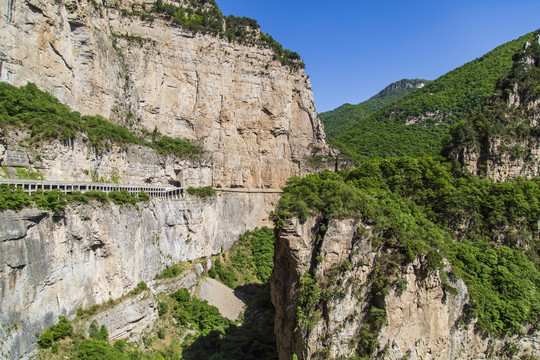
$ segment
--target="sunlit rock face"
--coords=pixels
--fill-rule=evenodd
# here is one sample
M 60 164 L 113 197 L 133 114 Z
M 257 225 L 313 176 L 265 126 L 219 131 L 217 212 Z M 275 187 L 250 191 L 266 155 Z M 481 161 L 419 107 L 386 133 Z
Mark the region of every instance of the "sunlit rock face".
M 158 130 L 163 134 L 189 140 L 203 147 L 205 164 L 212 164 L 209 180 L 214 187 L 280 188 L 290 176 L 307 174 L 310 170 L 305 160 L 316 149 L 326 149 L 324 132 L 315 110 L 310 82 L 302 69 L 294 70 L 273 59 L 273 50 L 264 47 L 243 45 L 208 35 L 193 35 L 163 19 L 143 20 L 137 15 L 128 15 L 133 11 L 148 12 L 152 4 L 146 4 L 143 11 L 141 4 L 132 1 L 104 2 L 87 1 L 1 0 L 0 80 L 19 86 L 33 81 L 40 89 L 50 92 L 73 109 L 84 114 L 101 114 L 120 124 L 150 131 Z

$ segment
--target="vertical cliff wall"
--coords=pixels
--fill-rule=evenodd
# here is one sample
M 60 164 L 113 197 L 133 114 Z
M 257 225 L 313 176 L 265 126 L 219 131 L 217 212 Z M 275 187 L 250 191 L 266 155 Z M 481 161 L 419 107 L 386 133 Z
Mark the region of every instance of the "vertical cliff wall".
M 280 188 L 289 176 L 307 174 L 306 157 L 310 156 L 312 148 L 325 148 L 325 135 L 315 109 L 309 79 L 302 70 L 283 65 L 275 58 L 272 49 L 258 45 L 244 45 L 215 36 L 191 33 L 158 16 L 143 20 L 140 14 L 148 13 L 152 3 L 73 0 L 60 2 L 49 0 L 0 0 L 0 80 L 16 85 L 33 82 L 76 110 L 86 114 L 101 114 L 120 124 L 150 131 L 156 129 L 164 134 L 193 141 L 202 147 L 211 166 L 211 183 L 217 187 Z
M 255 227 L 266 219 L 272 205 L 278 198 L 275 194 L 235 194 L 221 193 L 207 200 L 189 196 L 179 201 L 156 200 L 136 206 L 97 205 L 80 205 L 68 207 L 63 215 L 35 209 L 27 209 L 17 213 L 7 211 L 0 214 L 0 325 L 0 347 L 5 358 L 16 359 L 35 348 L 35 333 L 40 332 L 57 321 L 58 314 L 73 317 L 78 307 L 83 308 L 118 298 L 131 290 L 141 281 L 149 282 L 168 265 L 209 256 L 227 249 L 244 231 Z
M 425 258 L 418 258 L 398 271 L 392 271 L 392 250 L 376 244 L 377 230 L 357 220 L 332 220 L 325 223 L 323 219 L 312 216 L 304 222 L 294 219 L 288 220 L 278 233 L 275 255 L 275 267 L 271 282 L 272 301 L 276 308 L 275 330 L 279 356 L 283 360 L 290 359 L 294 354 L 300 359 L 341 359 L 353 356 L 383 359 L 476 359 L 507 356 L 506 349 L 512 348 L 515 355 L 538 357 L 540 353 L 537 330 L 532 329 L 528 334 L 498 338 L 485 337 L 474 331 L 475 320 L 467 317 L 465 309 L 469 303 L 467 287 L 461 280 L 451 281 L 444 286 L 439 270 L 431 270 Z M 455 289 L 451 292 L 448 285 Z

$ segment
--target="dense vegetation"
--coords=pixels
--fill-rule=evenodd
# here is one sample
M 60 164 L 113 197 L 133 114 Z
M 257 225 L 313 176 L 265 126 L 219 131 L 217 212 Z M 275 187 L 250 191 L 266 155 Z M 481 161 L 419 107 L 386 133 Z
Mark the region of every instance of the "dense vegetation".
M 34 146 L 43 141 L 59 140 L 64 142 L 69 141 L 78 136 L 82 136 L 84 140 L 89 142 L 98 152 L 110 147 L 112 143 L 121 145 L 136 144 L 150 147 L 163 154 L 173 154 L 180 157 L 196 155 L 201 151 L 198 147 L 180 139 L 174 139 L 154 133 L 152 134 L 152 141 L 148 141 L 136 135 L 125 127 L 113 124 L 101 116 L 82 116 L 77 112 L 71 111 L 69 107 L 59 102 L 58 98 L 38 89 L 32 82 L 18 88 L 6 83 L 0 83 L 0 127 L 4 132 L 9 129 L 25 130 L 29 132 L 28 144 Z
M 198 188 L 192 187 L 188 187 L 187 190 L 188 194 L 197 196 L 201 198 L 204 198 L 212 196 L 216 194 L 216 190 L 210 186 L 207 186 L 203 187 L 196 187 Z
M 466 64 L 444 75 L 418 90 L 404 96 L 385 108 L 378 110 L 362 119 L 351 128 L 332 140 L 336 146 L 350 152 L 350 156 L 358 163 L 374 157 L 415 156 L 423 153 L 434 155 L 441 151 L 441 141 L 448 132 L 451 125 L 460 121 L 483 101 L 485 97 L 492 94 L 499 79 L 507 75 L 512 67 L 512 58 L 523 46 L 526 41 L 532 41 L 535 33 L 530 33 L 502 45 L 481 57 Z
M 294 216 L 305 219 L 311 214 L 319 214 L 325 219 L 354 217 L 375 228 L 374 243 L 397 250 L 400 255 L 396 262 L 404 265 L 418 256 L 427 256 L 435 269 L 442 266 L 440 253 L 451 262 L 454 273 L 449 275 L 463 278 L 469 289 L 472 305 L 469 315 L 478 317 L 478 328 L 489 332 L 510 333 L 519 331 L 525 322 L 536 326 L 540 313 L 540 266 L 538 230 L 540 179 L 528 181 L 520 179 L 499 183 L 462 174 L 450 164 L 441 159 L 425 156 L 419 158 L 381 159 L 368 162 L 354 170 L 337 173 L 325 172 L 303 178 L 291 178 L 273 215 L 277 226 L 282 226 L 284 219 Z
M 209 272 L 210 277 L 218 279 L 226 285 L 233 289 L 242 284 L 257 282 L 264 284 L 268 284 L 273 267 L 274 244 L 275 242 L 273 230 L 266 227 L 262 227 L 254 230 L 245 232 L 229 252 L 230 256 L 224 260 L 226 264 L 222 265 L 219 259 L 216 261 L 215 265 Z
M 452 128 L 444 146 L 444 155 L 454 158 L 459 158 L 458 153 L 465 147 L 476 150 L 483 155 L 479 170 L 483 172 L 486 160 L 496 160 L 505 152 L 510 154 L 513 158 L 526 160 L 531 151 L 529 147 L 533 147 L 540 133 L 540 126 L 533 120 L 539 116 L 539 109 L 535 102 L 540 96 L 540 45 L 535 41 L 522 52 L 516 54 L 514 64 L 508 76 L 499 80 L 493 95 L 485 100 L 481 106 L 474 111 L 463 121 Z M 500 138 L 504 145 L 494 149 L 491 145 L 493 138 Z M 511 97 L 515 99 L 513 104 L 509 106 L 508 104 Z
M 215 278 L 226 283 L 228 277 L 224 273 L 233 274 L 235 283 L 227 283 L 239 293 L 247 305 L 242 319 L 238 322 L 233 322 L 221 316 L 217 308 L 193 296 L 185 289 L 179 290 L 171 294 L 159 294 L 158 313 L 159 317 L 152 332 L 145 334 L 141 341 L 127 343 L 123 340 L 109 341 L 107 329 L 94 321 L 90 323 L 87 336 L 78 321 L 88 319 L 103 307 L 109 308 L 118 302 L 112 301 L 103 305 L 95 305 L 85 310 L 79 309 L 73 326 L 65 317 L 38 336 L 41 350 L 36 359 L 62 359 L 66 358 L 83 359 L 146 360 L 184 359 L 193 360 L 219 359 L 262 360 L 277 359 L 275 336 L 273 332 L 274 309 L 270 301 L 269 286 L 268 282 L 273 266 L 274 233 L 272 229 L 265 227 L 244 233 L 231 249 L 214 260 L 214 270 L 220 267 L 220 271 L 214 272 Z M 185 263 L 169 267 L 155 279 L 162 279 L 177 276 L 189 265 Z M 128 296 L 135 296 L 150 289 L 142 281 Z
M 117 205 L 121 205 L 130 204 L 135 205 L 139 202 L 149 200 L 149 196 L 145 192 L 141 192 L 137 195 L 133 195 L 123 189 L 118 191 L 104 192 L 94 190 L 83 193 L 77 191 L 70 193 L 65 193 L 58 190 L 44 191 L 38 191 L 34 192 L 30 195 L 19 188 L 15 189 L 2 183 L 0 186 L 0 211 L 5 210 L 10 210 L 19 211 L 26 207 L 34 206 L 41 209 L 50 210 L 54 212 L 63 212 L 68 204 L 77 203 L 81 203 L 85 204 L 91 201 L 97 201 L 101 203 L 112 202 Z
M 420 79 L 404 79 L 391 84 L 380 92 L 364 102 L 355 105 L 349 104 L 345 104 L 331 111 L 320 113 L 319 116 L 324 125 L 326 134 L 331 138 L 335 138 L 345 131 L 348 130 L 356 124 L 363 118 L 378 110 L 387 106 L 393 103 L 402 97 L 417 89 L 413 86 L 417 86 L 422 83 L 427 83 L 428 81 Z
M 151 9 L 152 13 L 162 14 L 171 20 L 173 24 L 195 33 L 207 33 L 222 37 L 227 39 L 231 42 L 236 42 L 249 45 L 258 45 L 270 48 L 274 53 L 274 59 L 294 69 L 304 68 L 304 64 L 298 53 L 283 48 L 281 44 L 273 39 L 270 35 L 261 31 L 260 26 L 255 19 L 244 17 L 238 17 L 231 15 L 225 17 L 220 10 L 214 0 L 190 0 L 185 6 L 168 3 L 161 0 L 156 0 Z

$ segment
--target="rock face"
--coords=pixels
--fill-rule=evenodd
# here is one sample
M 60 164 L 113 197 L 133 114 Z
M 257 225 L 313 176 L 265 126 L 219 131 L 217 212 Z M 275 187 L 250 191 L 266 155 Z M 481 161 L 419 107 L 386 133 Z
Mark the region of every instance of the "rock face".
M 91 145 L 80 138 L 76 138 L 68 143 L 56 142 L 44 143 L 35 148 L 22 148 L 18 143 L 22 136 L 10 132 L 0 139 L 0 162 L 9 176 L 17 178 L 17 167 L 29 168 L 33 171 L 40 174 L 47 180 L 72 181 L 99 181 L 138 185 L 146 184 L 167 186 L 198 187 L 212 185 L 212 165 L 203 159 L 184 159 L 171 155 L 167 156 L 161 155 L 151 148 L 138 145 L 123 145 L 111 144 L 110 148 L 97 152 Z
M 178 201 L 154 200 L 137 208 L 133 206 L 100 205 L 80 205 L 68 208 L 64 214 L 58 215 L 35 209 L 27 209 L 17 213 L 6 211 L 0 214 L 0 323 L 4 325 L 0 339 L 5 358 L 16 359 L 35 348 L 35 333 L 40 332 L 57 321 L 57 315 L 73 316 L 78 307 L 86 307 L 120 297 L 131 290 L 141 281 L 149 282 L 169 264 L 206 257 L 226 249 L 247 229 L 252 229 L 263 221 L 269 212 L 268 206 L 277 200 L 277 194 L 260 194 L 220 193 L 207 201 L 190 196 Z
M 474 332 L 474 321 L 463 317 L 463 311 L 468 302 L 467 288 L 461 280 L 448 283 L 457 290 L 453 292 L 446 291 L 438 271 L 429 271 L 424 259 L 418 258 L 392 275 L 393 284 L 388 292 L 383 294 L 377 291 L 377 282 L 382 279 L 391 254 L 388 250 L 372 245 L 373 229 L 355 220 L 332 220 L 325 225 L 320 218 L 310 217 L 303 224 L 296 219 L 289 220 L 278 233 L 275 256 L 275 268 L 271 281 L 272 300 L 276 308 L 275 329 L 280 360 L 290 359 L 294 353 L 300 359 L 313 359 L 324 358 L 337 359 L 346 358 L 354 354 L 382 359 L 477 359 L 488 358 L 516 338 L 495 339 L 483 338 Z M 540 355 L 539 333 L 532 331 L 515 342 L 520 353 L 532 354 L 533 358 Z
M 136 10 L 145 11 L 142 4 L 129 0 L 113 2 L 103 1 L 1 0 L 0 80 L 19 86 L 32 81 L 40 88 L 51 93 L 75 110 L 85 114 L 101 114 L 120 124 L 150 131 L 156 129 L 164 134 L 193 141 L 206 151 L 206 163 L 210 164 L 211 185 L 221 187 L 280 188 L 289 176 L 306 174 L 309 170 L 305 162 L 312 148 L 326 148 L 324 131 L 316 114 L 309 80 L 302 70 L 294 70 L 273 59 L 273 50 L 264 47 L 242 45 L 208 35 L 194 35 L 170 24 L 170 20 L 159 19 L 144 20 L 132 12 Z

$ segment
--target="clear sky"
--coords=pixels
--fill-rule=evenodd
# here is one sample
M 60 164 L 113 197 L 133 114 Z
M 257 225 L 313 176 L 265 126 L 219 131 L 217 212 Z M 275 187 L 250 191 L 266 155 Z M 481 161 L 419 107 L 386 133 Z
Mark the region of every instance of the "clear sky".
M 330 1 L 314 0 L 216 0 L 224 15 L 246 16 L 256 19 L 261 25 L 261 29 L 271 35 L 285 47 L 297 52 L 302 56 L 312 83 L 317 110 L 321 112 L 333 109 L 344 103 L 356 104 L 369 98 L 391 83 L 404 78 L 422 78 L 432 80 L 455 68 L 484 54 L 499 45 L 540 28 L 540 0 L 429 0 L 355 0 Z

